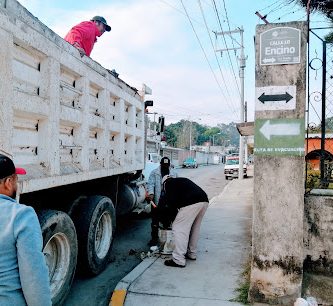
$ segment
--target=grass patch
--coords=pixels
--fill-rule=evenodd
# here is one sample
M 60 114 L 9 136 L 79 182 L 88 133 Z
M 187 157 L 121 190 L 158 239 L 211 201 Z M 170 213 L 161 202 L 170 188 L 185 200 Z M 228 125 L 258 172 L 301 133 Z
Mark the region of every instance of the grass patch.
M 242 273 L 238 288 L 234 289 L 237 294 L 237 296 L 229 301 L 233 302 L 237 302 L 241 303 L 245 305 L 249 305 L 250 304 L 248 300 L 248 294 L 250 286 L 251 263 L 251 261 L 250 257 L 245 264 L 244 269 Z

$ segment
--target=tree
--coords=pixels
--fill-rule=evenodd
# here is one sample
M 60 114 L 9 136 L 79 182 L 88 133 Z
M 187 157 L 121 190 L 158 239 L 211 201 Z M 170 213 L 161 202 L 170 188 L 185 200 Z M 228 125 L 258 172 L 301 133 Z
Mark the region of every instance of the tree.
M 332 19 L 332 13 L 333 5 L 333 1 L 326 0 L 310 0 L 310 3 L 309 0 L 294 0 L 291 2 L 296 2 L 305 7 L 306 9 L 309 1 L 310 9 L 312 10 L 316 10 L 320 11 L 325 14 L 328 18 Z M 290 4 L 290 0 L 286 0 L 289 2 Z
M 164 136 L 165 134 L 167 144 L 170 146 L 175 147 L 177 142 L 177 137 L 175 133 L 174 129 L 171 128 L 173 127 L 167 126 L 164 131 Z
M 190 131 L 191 133 L 191 137 L 192 145 L 202 145 L 206 142 L 211 141 L 214 134 L 214 140 L 217 145 L 226 145 L 227 143 L 237 147 L 239 143 L 239 135 L 235 123 L 224 124 L 222 123 L 217 126 L 213 127 L 202 125 L 196 122 L 191 122 L 187 120 L 182 120 L 178 122 L 168 125 L 165 130 L 165 134 L 168 145 L 173 146 L 180 148 L 185 148 L 189 149 L 190 145 Z
M 322 13 L 332 22 L 333 22 L 333 1 L 329 0 L 310 0 L 310 3 L 309 0 L 286 0 L 286 4 L 294 3 L 292 2 L 297 3 L 307 9 L 308 3 L 309 3 L 310 12 L 311 11 L 318 11 Z M 325 36 L 325 40 L 328 42 L 333 42 L 333 32 L 331 32 Z

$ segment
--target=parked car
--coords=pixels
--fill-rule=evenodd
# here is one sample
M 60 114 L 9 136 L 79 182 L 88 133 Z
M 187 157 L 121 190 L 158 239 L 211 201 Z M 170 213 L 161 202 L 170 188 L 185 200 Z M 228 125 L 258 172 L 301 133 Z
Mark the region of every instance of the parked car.
M 193 158 L 193 157 L 189 157 L 185 159 L 182 166 L 184 168 L 198 168 L 198 163 L 197 165 L 196 159 Z
M 227 181 L 229 178 L 238 178 L 239 164 L 239 159 L 238 155 L 234 154 L 230 155 L 229 154 L 226 158 L 226 162 L 224 170 L 225 178 Z M 247 178 L 247 166 L 245 163 L 243 166 L 243 177 Z

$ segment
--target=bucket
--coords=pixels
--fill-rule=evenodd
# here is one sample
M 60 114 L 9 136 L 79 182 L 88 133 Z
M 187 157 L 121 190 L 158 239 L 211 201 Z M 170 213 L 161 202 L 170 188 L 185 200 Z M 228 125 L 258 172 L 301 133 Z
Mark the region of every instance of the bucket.
M 160 246 L 161 254 L 167 255 L 172 254 L 172 253 L 174 249 L 174 245 L 173 234 L 172 230 L 169 230 L 159 229 L 159 242 Z

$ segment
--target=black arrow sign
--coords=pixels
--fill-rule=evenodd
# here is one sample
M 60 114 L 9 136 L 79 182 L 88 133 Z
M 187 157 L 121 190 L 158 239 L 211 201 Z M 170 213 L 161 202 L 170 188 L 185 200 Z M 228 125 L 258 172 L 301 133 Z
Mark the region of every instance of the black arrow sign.
M 287 104 L 292 98 L 294 97 L 290 95 L 290 94 L 286 92 L 285 94 L 267 95 L 266 96 L 264 92 L 258 99 L 260 101 L 264 104 L 265 102 L 272 101 L 272 102 L 277 101 L 286 101 Z

